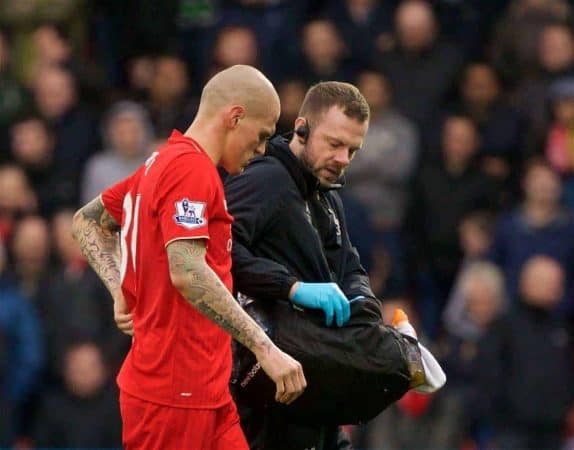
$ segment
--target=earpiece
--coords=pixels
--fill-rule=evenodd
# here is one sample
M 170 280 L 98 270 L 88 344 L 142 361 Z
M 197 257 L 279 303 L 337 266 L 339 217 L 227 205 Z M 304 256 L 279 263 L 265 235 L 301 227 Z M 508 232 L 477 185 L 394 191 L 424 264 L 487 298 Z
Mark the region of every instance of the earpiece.
M 305 121 L 305 123 L 297 128 L 296 130 L 295 128 L 295 134 L 302 138 L 304 142 L 306 142 L 309 136 L 310 130 L 309 125 L 307 121 Z

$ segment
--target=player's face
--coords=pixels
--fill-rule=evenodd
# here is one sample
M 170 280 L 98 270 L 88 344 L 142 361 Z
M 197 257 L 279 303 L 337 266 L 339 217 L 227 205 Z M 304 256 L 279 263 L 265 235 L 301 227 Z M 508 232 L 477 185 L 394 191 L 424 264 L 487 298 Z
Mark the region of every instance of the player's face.
M 301 160 L 319 181 L 322 186 L 328 187 L 337 182 L 361 146 L 368 127 L 368 120 L 362 123 L 345 115 L 339 107 L 334 106 L 326 112 L 318 122 L 313 125 L 307 142 L 301 154 Z
M 242 172 L 249 162 L 252 159 L 257 155 L 261 155 L 265 153 L 265 146 L 267 141 L 275 132 L 275 124 L 278 118 L 278 114 L 269 114 L 263 117 L 247 117 L 242 119 L 234 135 L 232 144 L 233 146 L 224 162 L 224 167 L 229 174 L 236 174 Z

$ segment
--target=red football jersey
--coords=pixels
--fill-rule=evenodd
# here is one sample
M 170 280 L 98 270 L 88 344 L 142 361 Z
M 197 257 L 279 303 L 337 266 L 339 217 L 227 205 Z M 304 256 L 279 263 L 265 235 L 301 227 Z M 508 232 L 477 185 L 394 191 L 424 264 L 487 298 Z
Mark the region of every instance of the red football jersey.
M 231 226 L 233 219 L 227 212 L 223 186 L 215 165 L 198 143 L 174 130 L 166 145 L 158 148 L 134 174 L 103 192 L 101 198 L 106 208 L 121 226 L 121 268 L 122 290 L 134 319 L 134 341 L 118 376 L 118 383 L 121 389 L 134 396 L 148 401 L 171 406 L 201 408 L 216 408 L 230 401 L 228 386 L 231 369 L 231 337 L 190 305 L 173 286 L 170 280 L 166 246 L 173 240 L 207 238 L 207 262 L 228 289 L 232 292 L 231 259 Z

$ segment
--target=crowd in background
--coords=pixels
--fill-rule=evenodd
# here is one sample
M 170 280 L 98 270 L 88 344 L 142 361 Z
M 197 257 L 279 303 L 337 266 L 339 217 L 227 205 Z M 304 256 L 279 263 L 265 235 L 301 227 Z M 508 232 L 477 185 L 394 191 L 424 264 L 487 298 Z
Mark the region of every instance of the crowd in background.
M 364 144 L 349 168 L 343 193 L 351 235 L 388 319 L 395 306 L 405 307 L 443 364 L 449 380 L 446 388 L 431 397 L 410 393 L 369 424 L 350 428 L 358 449 L 547 449 L 574 448 L 574 360 L 571 325 L 574 311 L 574 1 L 560 0 L 39 0 L 0 0 L 0 446 L 89 448 L 120 446 L 120 421 L 113 378 L 131 342 L 113 323 L 112 300 L 80 253 L 70 234 L 72 212 L 108 186 L 131 173 L 174 128 L 184 131 L 193 118 L 202 85 L 214 72 L 238 63 L 259 67 L 275 83 L 283 105 L 277 132 L 290 132 L 307 88 L 322 79 L 355 82 L 371 106 L 371 123 Z

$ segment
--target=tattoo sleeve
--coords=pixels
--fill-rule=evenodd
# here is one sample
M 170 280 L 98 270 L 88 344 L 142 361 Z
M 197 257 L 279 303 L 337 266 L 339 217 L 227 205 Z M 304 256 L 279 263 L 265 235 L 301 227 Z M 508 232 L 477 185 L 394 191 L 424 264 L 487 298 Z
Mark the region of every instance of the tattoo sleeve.
M 191 240 L 177 240 L 168 245 L 167 250 L 171 275 L 180 292 L 188 301 L 192 305 L 208 318 L 225 330 L 234 338 L 252 351 L 269 348 L 270 341 L 264 332 L 242 308 L 235 300 L 216 274 L 208 265 L 205 259 L 206 248 L 204 240 L 199 239 Z
M 93 200 L 80 209 L 74 216 L 73 229 L 73 234 L 90 265 L 101 279 L 114 298 L 121 288 L 120 271 L 119 225 L 105 208 L 99 197 Z

